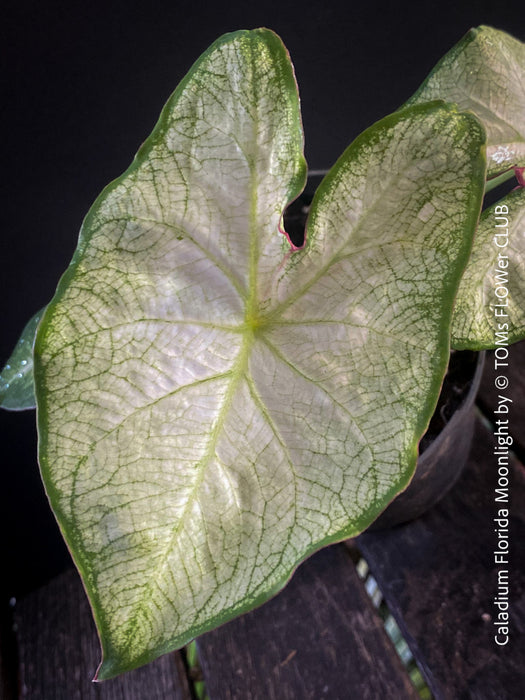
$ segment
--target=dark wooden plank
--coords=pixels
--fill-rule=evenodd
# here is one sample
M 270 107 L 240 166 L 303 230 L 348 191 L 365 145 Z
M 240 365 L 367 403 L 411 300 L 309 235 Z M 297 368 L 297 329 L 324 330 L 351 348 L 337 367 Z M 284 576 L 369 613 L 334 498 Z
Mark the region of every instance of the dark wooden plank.
M 358 540 L 358 544 L 437 700 L 512 700 L 525 697 L 525 675 L 523 663 L 525 656 L 525 473 L 521 464 L 515 461 L 512 466 L 510 535 L 511 555 L 510 566 L 496 565 L 494 555 L 497 545 L 494 518 L 498 509 L 505 505 L 495 503 L 497 462 L 492 450 L 491 431 L 478 419 L 471 455 L 460 480 L 445 499 L 417 521 L 384 532 L 364 534 Z M 499 647 L 494 641 L 498 611 L 493 598 L 498 595 L 498 570 L 509 570 L 511 626 L 509 644 Z
M 303 700 L 327 698 L 331 700 L 376 700 L 381 697 L 408 700 L 418 697 L 356 573 L 347 551 L 341 544 L 323 550 L 301 565 L 284 591 L 261 607 L 198 639 L 198 648 L 210 700 Z
M 100 658 L 99 645 L 88 602 L 76 571 L 69 571 L 20 601 L 15 607 L 15 619 L 19 650 L 21 697 L 31 700 L 87 700 L 96 698 L 102 700 L 187 700 L 191 697 L 181 656 L 175 653 L 164 656 L 153 663 L 114 679 L 100 683 L 93 683 L 92 679 Z
M 482 381 L 478 395 L 478 402 L 487 418 L 492 422 L 499 417 L 506 419 L 506 414 L 495 415 L 493 410 L 498 408 L 498 396 L 504 396 L 512 400 L 508 414 L 510 433 L 514 438 L 515 442 L 514 448 L 523 463 L 525 459 L 525 340 L 508 348 L 509 355 L 507 361 L 508 367 L 502 366 L 496 369 L 495 364 L 496 359 L 494 351 L 488 351 Z M 503 376 L 509 380 L 509 386 L 504 389 L 499 389 L 495 386 L 496 378 Z
M 11 615 L 8 606 L 7 600 L 2 600 L 2 604 L 0 610 L 0 696 L 1 700 L 14 700 L 17 696 L 17 672 L 16 645 L 12 629 Z

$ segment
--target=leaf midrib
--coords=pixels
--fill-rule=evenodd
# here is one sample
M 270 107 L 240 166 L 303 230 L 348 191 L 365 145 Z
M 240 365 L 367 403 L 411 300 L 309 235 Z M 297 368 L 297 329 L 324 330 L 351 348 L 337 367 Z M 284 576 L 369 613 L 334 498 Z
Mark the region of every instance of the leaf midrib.
M 169 556 L 180 533 L 186 521 L 186 517 L 198 495 L 199 490 L 204 480 L 206 469 L 214 457 L 218 441 L 237 389 L 243 377 L 247 375 L 248 363 L 251 350 L 255 337 L 253 332 L 245 326 L 241 348 L 231 371 L 231 379 L 209 440 L 206 452 L 196 466 L 198 470 L 194 485 L 188 497 L 178 521 L 166 545 L 159 561 L 144 588 L 151 589 L 156 578 L 160 576 L 168 563 Z M 249 291 L 248 298 L 241 296 L 245 301 L 245 322 L 249 322 L 256 314 L 258 305 L 257 296 L 257 266 L 259 257 L 257 209 L 258 200 L 257 193 L 257 180 L 255 168 L 256 156 L 253 161 L 249 163 L 250 173 L 250 199 L 249 222 L 250 249 L 249 270 Z M 139 615 L 135 614 L 124 636 L 131 640 L 139 622 Z M 257 144 L 258 122 L 257 111 L 253 120 L 255 136 L 254 141 Z

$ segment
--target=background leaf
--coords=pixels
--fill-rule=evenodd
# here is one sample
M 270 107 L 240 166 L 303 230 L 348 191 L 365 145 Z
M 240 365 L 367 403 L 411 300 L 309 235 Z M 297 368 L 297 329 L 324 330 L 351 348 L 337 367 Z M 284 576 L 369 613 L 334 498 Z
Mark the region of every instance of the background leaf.
M 10 410 L 22 410 L 35 408 L 36 404 L 34 389 L 33 366 L 33 347 L 37 328 L 44 311 L 42 308 L 27 323 L 12 353 L 0 374 L 0 407 Z
M 406 105 L 418 104 L 436 99 L 440 99 L 457 104 L 460 109 L 473 111 L 487 129 L 488 176 L 493 176 L 515 165 L 525 166 L 525 44 L 502 31 L 485 26 L 472 30 L 442 58 Z
M 471 257 L 461 282 L 454 312 L 452 331 L 452 343 L 455 348 L 480 350 L 494 347 L 497 340 L 496 331 L 503 332 L 508 344 L 525 338 L 525 189 L 520 187 L 484 211 L 479 224 Z M 507 324 L 504 328 L 499 328 L 498 323 Z M 495 308 L 500 309 L 496 317 Z

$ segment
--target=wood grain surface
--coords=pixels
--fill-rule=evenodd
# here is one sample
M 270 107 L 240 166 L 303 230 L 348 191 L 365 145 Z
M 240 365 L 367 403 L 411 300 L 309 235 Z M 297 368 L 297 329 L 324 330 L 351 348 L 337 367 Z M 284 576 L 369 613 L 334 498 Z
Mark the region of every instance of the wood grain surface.
M 317 700 L 323 698 L 334 700 L 375 700 L 379 698 L 402 698 L 406 700 L 418 697 L 357 575 L 348 553 L 342 545 L 335 545 L 319 552 L 301 565 L 284 591 L 260 608 L 200 638 L 198 644 L 207 687 L 211 700 Z
M 492 436 L 488 427 L 478 420 L 470 459 L 459 481 L 442 502 L 416 521 L 384 532 L 364 534 L 357 541 L 378 584 L 437 700 L 515 700 L 525 697 L 525 677 L 523 662 L 525 655 L 525 474 L 522 464 L 513 459 L 510 512 L 510 566 L 502 567 L 495 563 L 494 554 L 497 544 L 494 519 L 497 509 L 494 499 L 497 466 L 491 450 Z M 492 601 L 498 594 L 497 575 L 500 568 L 509 569 L 511 632 L 507 646 L 498 646 L 495 641 L 497 609 Z
M 191 700 L 189 689 L 181 656 L 177 653 L 166 655 L 149 665 L 102 683 L 92 682 L 100 657 L 98 640 L 86 596 L 76 571 L 69 571 L 20 601 L 15 608 L 15 619 L 19 648 L 20 698 L 30 700 L 163 700 Z

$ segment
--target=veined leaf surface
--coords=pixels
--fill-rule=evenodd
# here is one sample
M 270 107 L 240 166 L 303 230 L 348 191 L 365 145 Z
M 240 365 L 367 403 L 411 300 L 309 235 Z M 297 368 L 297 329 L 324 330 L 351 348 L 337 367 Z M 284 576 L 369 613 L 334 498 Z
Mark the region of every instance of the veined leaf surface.
M 299 104 L 291 65 L 279 38 L 264 29 L 224 36 L 205 53 L 170 99 L 155 129 L 126 173 L 102 193 L 84 222 L 78 249 L 41 324 L 35 350 L 41 468 L 50 500 L 83 577 L 101 636 L 103 655 L 100 680 L 146 662 L 266 600 L 283 586 L 299 562 L 319 547 L 362 531 L 410 479 L 416 460 L 417 444 L 433 409 L 448 358 L 452 304 L 479 211 L 485 173 L 484 132 L 475 118 L 438 104 L 418 106 L 384 119 L 365 133 L 347 151 L 321 186 L 312 207 L 306 247 L 295 251 L 279 230 L 285 205 L 300 192 L 305 177 Z
M 493 348 L 498 340 L 509 344 L 525 338 L 525 188 L 518 188 L 483 212 L 476 234 L 475 246 L 461 282 L 454 311 L 452 330 L 452 344 L 459 349 L 482 349 Z
M 488 176 L 493 176 L 513 166 L 525 166 L 525 44 L 506 33 L 486 26 L 468 31 L 466 36 L 443 57 L 410 100 L 405 104 L 409 105 L 439 99 L 457 104 L 460 109 L 473 111 L 483 124 L 487 133 Z
M 0 374 L 0 407 L 9 410 L 22 410 L 35 408 L 36 402 L 34 390 L 33 367 L 33 347 L 38 324 L 43 314 L 44 309 L 40 309 L 26 324 L 12 353 Z

